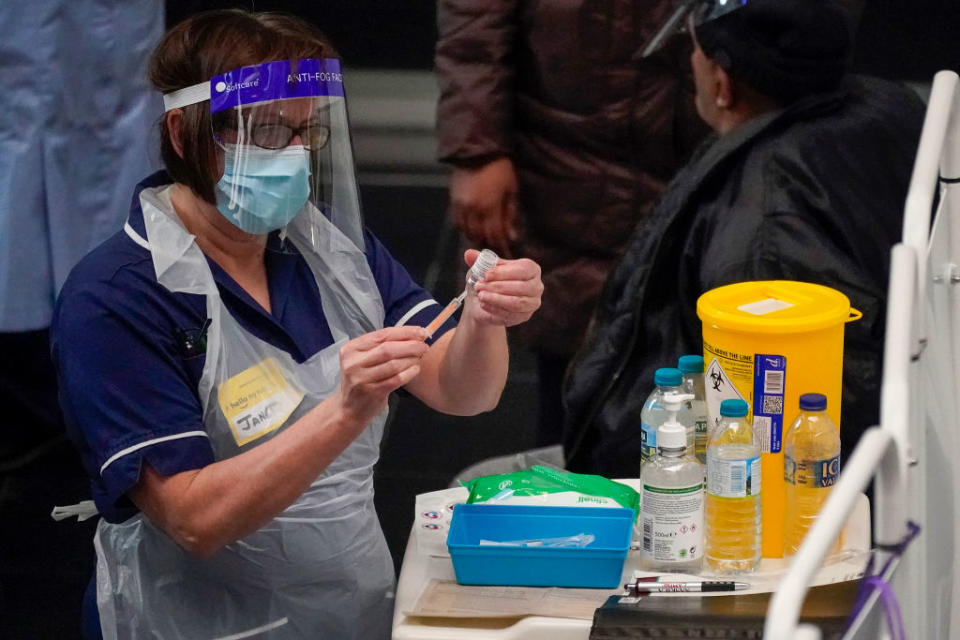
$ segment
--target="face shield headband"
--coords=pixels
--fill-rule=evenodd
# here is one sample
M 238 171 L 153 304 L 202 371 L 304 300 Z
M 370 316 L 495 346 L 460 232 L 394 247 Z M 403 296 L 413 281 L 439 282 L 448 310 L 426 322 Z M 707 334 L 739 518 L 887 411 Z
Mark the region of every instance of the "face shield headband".
M 698 26 L 727 14 L 746 5 L 749 0 L 681 0 L 670 14 L 644 49 L 642 57 L 647 57 L 662 49 L 667 42 L 674 36 L 692 31 Z
M 324 243 L 331 222 L 357 247 L 363 248 L 362 221 L 339 59 L 301 59 L 296 61 L 284 60 L 243 67 L 214 77 L 209 81 L 164 95 L 166 111 L 209 100 L 213 139 L 223 151 L 223 173 L 215 187 L 217 209 L 230 221 L 248 233 L 263 234 L 294 224 L 316 249 Z

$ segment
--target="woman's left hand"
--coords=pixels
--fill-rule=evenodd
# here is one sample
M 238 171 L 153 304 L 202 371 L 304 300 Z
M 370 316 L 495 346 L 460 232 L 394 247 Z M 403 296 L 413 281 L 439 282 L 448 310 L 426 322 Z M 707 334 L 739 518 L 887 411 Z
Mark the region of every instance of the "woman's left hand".
M 541 270 L 538 264 L 526 258 L 515 260 L 500 259 L 495 266 L 485 273 L 484 279 L 476 285 L 477 303 L 471 311 L 475 320 L 481 323 L 509 327 L 526 321 L 541 306 L 541 297 L 544 287 L 541 278 Z M 468 266 L 472 266 L 480 252 L 472 249 L 466 251 L 464 258 Z

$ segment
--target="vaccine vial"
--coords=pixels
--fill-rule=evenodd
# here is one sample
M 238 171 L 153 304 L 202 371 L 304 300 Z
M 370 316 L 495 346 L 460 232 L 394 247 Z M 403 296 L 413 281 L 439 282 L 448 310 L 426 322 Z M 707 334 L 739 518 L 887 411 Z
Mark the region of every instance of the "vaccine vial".
M 496 253 L 489 249 L 483 249 L 470 269 L 467 274 L 466 279 L 467 286 L 471 288 L 475 287 L 476 283 L 482 280 L 487 272 L 497 264 L 499 258 Z

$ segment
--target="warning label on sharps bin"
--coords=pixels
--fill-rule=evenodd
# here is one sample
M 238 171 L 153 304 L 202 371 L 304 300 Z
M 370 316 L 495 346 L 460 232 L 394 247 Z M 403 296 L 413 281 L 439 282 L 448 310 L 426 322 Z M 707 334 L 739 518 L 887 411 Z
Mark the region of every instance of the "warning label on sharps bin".
M 739 353 L 725 350 L 704 342 L 704 349 L 706 357 L 705 382 L 708 417 L 712 430 L 720 421 L 720 405 L 724 399 L 741 399 L 747 401 L 755 432 L 761 436 L 761 450 L 765 453 L 776 453 L 781 451 L 784 395 L 786 372 L 786 358 L 780 355 Z

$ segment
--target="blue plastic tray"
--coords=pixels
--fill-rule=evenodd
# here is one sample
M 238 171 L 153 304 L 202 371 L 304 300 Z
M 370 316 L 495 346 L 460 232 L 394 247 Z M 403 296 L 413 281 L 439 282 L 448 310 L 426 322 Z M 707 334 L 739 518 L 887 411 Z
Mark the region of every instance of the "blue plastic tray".
M 619 584 L 631 538 L 634 510 L 625 508 L 575 507 L 465 504 L 455 506 L 447 541 L 458 583 L 469 585 L 499 585 L 616 588 Z M 595 540 L 586 548 L 572 548 L 480 546 L 479 540 L 508 541 L 573 536 L 581 533 L 594 534 Z

